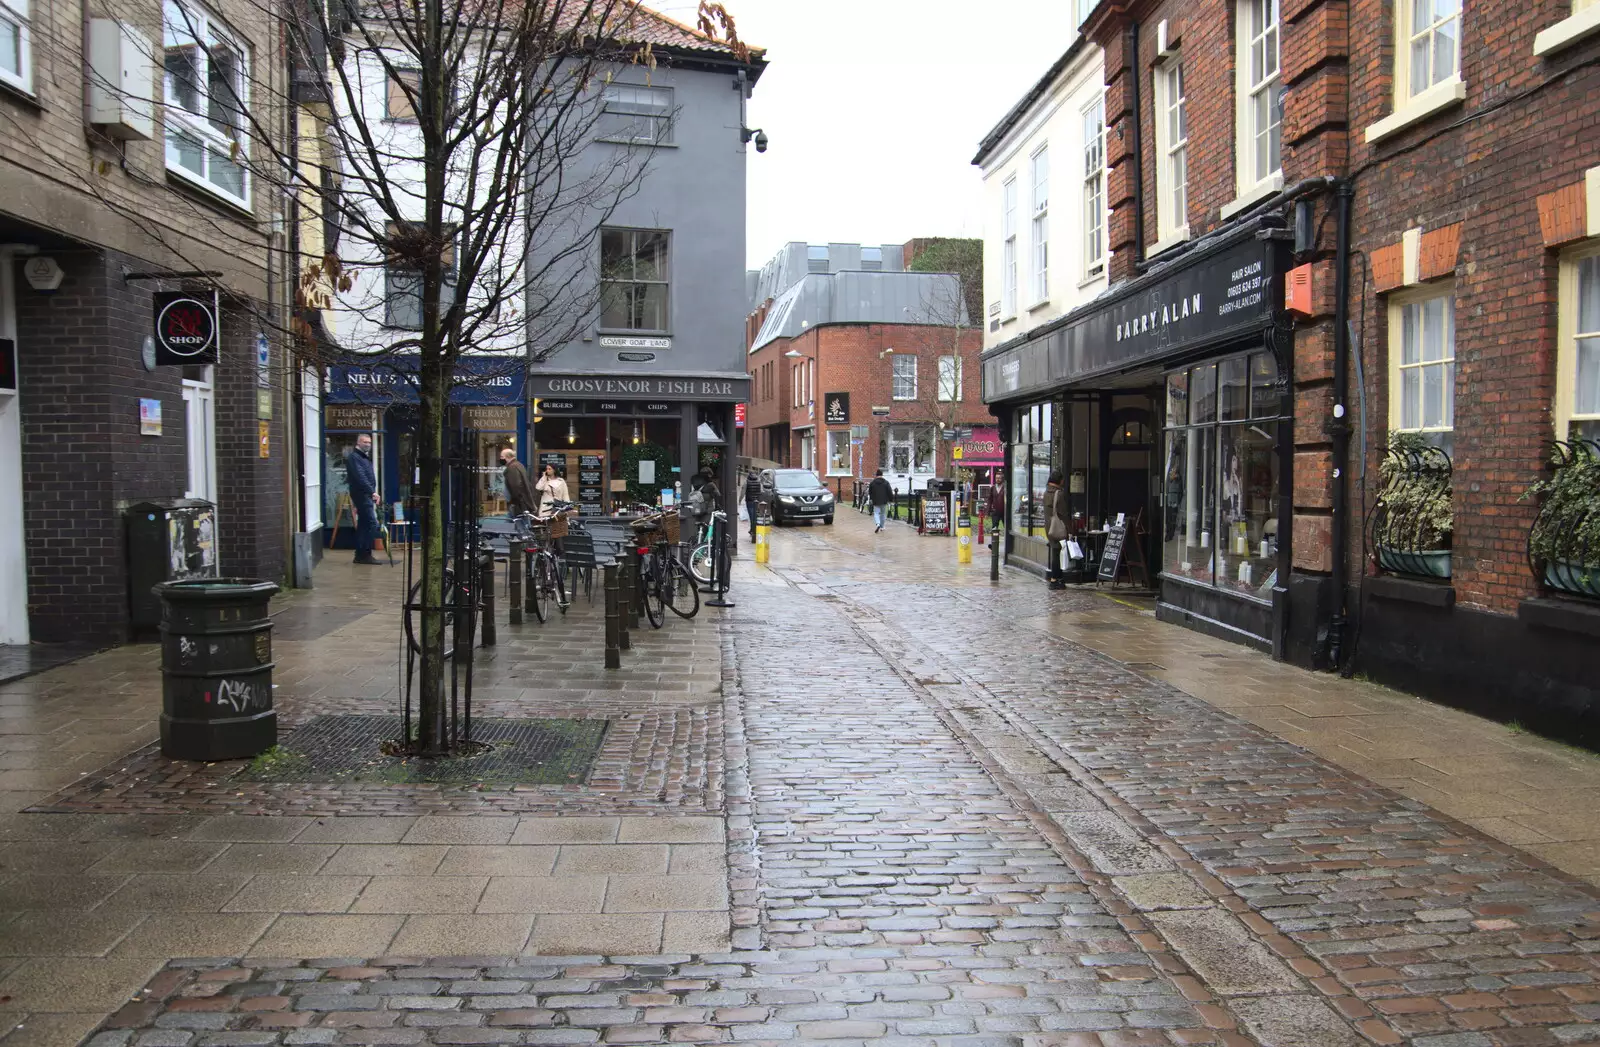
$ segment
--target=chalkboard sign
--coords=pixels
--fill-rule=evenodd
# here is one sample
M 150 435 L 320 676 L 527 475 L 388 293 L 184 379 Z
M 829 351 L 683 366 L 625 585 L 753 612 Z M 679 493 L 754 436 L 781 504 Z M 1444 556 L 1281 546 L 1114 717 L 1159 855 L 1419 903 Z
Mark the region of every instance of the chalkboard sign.
M 1108 527 L 1106 539 L 1099 564 L 1098 581 L 1114 581 L 1120 566 L 1126 532 L 1126 524 L 1112 524 Z
M 948 502 L 941 498 L 922 501 L 922 516 L 924 533 L 933 534 L 949 534 Z
M 566 470 L 567 457 L 565 453 L 559 451 L 555 452 L 540 452 L 538 458 L 539 472 L 542 476 L 545 466 L 555 466 L 559 472 Z
M 603 489 L 604 461 L 603 456 L 594 454 L 579 454 L 578 459 L 578 486 L 577 490 L 580 515 L 598 515 L 603 513 Z

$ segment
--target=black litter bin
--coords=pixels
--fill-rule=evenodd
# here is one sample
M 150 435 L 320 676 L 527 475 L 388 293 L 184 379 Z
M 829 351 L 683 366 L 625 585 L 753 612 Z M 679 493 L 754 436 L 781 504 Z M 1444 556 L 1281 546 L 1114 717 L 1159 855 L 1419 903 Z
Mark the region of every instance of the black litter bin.
M 170 758 L 205 761 L 240 759 L 257 755 L 277 744 L 276 713 L 273 707 L 270 599 L 280 588 L 274 583 L 249 579 L 214 578 L 166 582 L 153 587 L 162 607 L 163 708 L 160 723 L 162 753 Z

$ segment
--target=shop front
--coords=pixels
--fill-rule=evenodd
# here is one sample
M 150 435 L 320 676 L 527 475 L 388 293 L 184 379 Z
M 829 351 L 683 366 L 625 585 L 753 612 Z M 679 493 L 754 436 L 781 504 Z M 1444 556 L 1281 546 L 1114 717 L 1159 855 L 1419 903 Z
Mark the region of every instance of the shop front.
M 1281 653 L 1287 617 L 1292 453 L 1286 326 L 1279 316 L 1283 247 L 1252 224 L 1155 270 L 1037 332 L 988 351 L 983 362 L 984 398 L 997 418 L 1004 447 L 1008 561 L 1042 572 L 1049 564 L 1044 490 L 1051 475 L 1059 472 L 1066 497 L 1068 582 L 1102 579 L 1100 555 L 1119 525 L 1124 535 L 1113 578 L 1159 591 L 1157 616 Z
M 330 366 L 328 389 L 323 410 L 323 537 L 327 547 L 351 548 L 354 542 L 354 509 L 349 494 L 345 459 L 362 434 L 373 439 L 372 456 L 384 505 L 379 517 L 390 525 L 393 538 L 402 542 L 412 536 L 404 508 L 416 477 L 417 434 L 416 357 L 398 357 L 361 365 Z M 501 517 L 508 511 L 499 451 L 511 447 L 527 465 L 523 367 L 519 359 L 508 357 L 467 357 L 459 363 L 446 424 L 446 445 L 465 439 L 480 481 L 480 515 Z
M 748 398 L 749 378 L 648 378 L 536 374 L 527 381 L 533 410 L 532 455 L 537 466 L 552 465 L 565 473 L 570 491 L 585 515 L 609 514 L 635 505 L 668 506 L 686 496 L 693 474 L 708 469 L 725 492 L 732 490 L 736 452 L 735 406 Z

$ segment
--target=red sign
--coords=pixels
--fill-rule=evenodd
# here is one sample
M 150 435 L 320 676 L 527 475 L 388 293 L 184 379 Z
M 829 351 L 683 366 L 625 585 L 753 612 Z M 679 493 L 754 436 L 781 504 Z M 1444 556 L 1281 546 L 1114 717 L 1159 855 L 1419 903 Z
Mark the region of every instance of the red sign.
M 975 427 L 968 438 L 958 441 L 957 445 L 962 449 L 959 464 L 966 467 L 987 467 L 1003 465 L 1003 451 L 997 427 Z
M 182 292 L 159 292 L 154 295 L 157 352 L 156 361 L 158 365 L 181 365 L 217 362 L 217 327 L 214 301 Z
M 734 411 L 735 425 L 736 429 L 741 429 L 745 427 L 746 421 L 746 404 L 740 403 L 735 405 Z

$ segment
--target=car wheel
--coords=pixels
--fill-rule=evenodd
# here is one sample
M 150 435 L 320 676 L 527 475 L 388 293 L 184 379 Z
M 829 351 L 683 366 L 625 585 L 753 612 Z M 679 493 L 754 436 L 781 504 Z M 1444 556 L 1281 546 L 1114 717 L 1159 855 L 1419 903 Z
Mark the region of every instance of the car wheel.
M 834 521 L 834 518 L 831 514 L 823 518 L 823 523 L 826 525 L 832 525 Z

